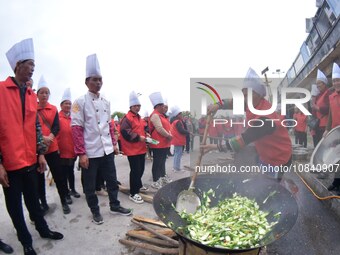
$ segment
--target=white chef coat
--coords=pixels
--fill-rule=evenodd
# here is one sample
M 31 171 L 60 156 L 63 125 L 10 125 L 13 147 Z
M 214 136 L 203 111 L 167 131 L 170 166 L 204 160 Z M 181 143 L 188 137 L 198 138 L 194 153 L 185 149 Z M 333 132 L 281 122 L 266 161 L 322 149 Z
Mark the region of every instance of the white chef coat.
M 114 149 L 111 138 L 109 124 L 111 120 L 110 102 L 100 95 L 99 96 L 88 91 L 85 95 L 75 100 L 72 106 L 71 116 L 72 118 L 71 126 L 80 126 L 84 128 L 84 139 L 85 143 L 86 155 L 90 158 L 96 158 L 104 156 L 104 154 L 108 155 L 114 151 Z

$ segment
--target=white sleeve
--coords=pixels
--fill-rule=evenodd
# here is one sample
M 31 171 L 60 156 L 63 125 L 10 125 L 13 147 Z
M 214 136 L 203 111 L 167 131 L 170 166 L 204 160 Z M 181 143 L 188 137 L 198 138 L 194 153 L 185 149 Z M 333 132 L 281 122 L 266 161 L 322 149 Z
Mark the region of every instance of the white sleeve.
M 81 97 L 74 101 L 73 105 L 72 103 L 71 114 L 71 126 L 79 126 L 84 127 L 85 118 L 84 117 L 84 104 L 85 102 L 84 97 Z

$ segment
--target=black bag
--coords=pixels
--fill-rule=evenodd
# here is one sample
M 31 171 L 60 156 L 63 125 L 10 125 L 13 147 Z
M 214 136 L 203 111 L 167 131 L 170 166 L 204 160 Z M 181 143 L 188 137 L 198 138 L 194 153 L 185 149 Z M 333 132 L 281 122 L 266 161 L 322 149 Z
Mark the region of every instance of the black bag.
M 314 130 L 318 128 L 319 126 L 320 119 L 319 119 L 316 117 L 312 115 L 308 118 L 307 124 L 309 127 L 309 128 Z

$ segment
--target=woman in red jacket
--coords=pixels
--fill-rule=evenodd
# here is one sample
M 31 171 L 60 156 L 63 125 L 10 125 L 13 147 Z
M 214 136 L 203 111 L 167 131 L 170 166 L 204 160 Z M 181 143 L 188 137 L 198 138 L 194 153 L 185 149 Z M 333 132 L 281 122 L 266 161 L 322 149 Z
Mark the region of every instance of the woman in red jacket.
M 171 124 L 171 133 L 173 137 L 172 141 L 171 139 L 171 144 L 174 145 L 174 151 L 173 170 L 175 172 L 179 172 L 182 170 L 180 165 L 183 152 L 183 147 L 186 143 L 186 136 L 191 134 L 190 133 L 187 129 L 185 129 L 183 122 L 182 112 L 178 106 L 175 106 L 171 108 L 171 112 L 173 116 L 174 117 L 170 120 Z
M 55 106 L 48 103 L 50 92 L 46 82 L 42 76 L 39 82 L 37 94 L 39 102 L 38 105 L 38 115 L 40 124 L 41 124 L 44 142 L 48 148 L 47 152 L 45 153 L 45 157 L 54 180 L 56 184 L 59 196 L 61 201 L 62 207 L 64 214 L 70 213 L 70 209 L 67 203 L 73 203 L 69 201 L 66 201 L 68 193 L 66 175 L 63 171 L 61 167 L 60 162 L 59 149 L 56 137 L 60 129 L 58 113 L 57 109 Z M 46 212 L 48 208 L 46 201 L 45 181 L 45 177 L 42 173 L 39 177 L 39 194 L 42 206 Z
M 129 102 L 130 108 L 129 112 L 125 115 L 121 121 L 120 130 L 122 138 L 121 137 L 122 148 L 125 155 L 127 155 L 130 167 L 130 194 L 129 199 L 136 203 L 142 203 L 144 202 L 142 198 L 139 194 L 140 190 L 146 190 L 142 183 L 142 178 L 144 171 L 145 166 L 146 144 L 146 133 L 144 129 L 145 125 L 143 120 L 139 114 L 140 109 L 141 105 L 137 96 L 134 91 L 130 93 L 130 98 Z
M 76 157 L 74 150 L 74 146 L 73 142 L 71 124 L 71 111 L 70 113 L 72 103 L 71 100 L 71 93 L 68 87 L 64 92 L 60 105 L 61 109 L 59 113 L 59 123 L 60 129 L 57 138 L 60 156 L 60 159 L 62 170 L 66 175 L 66 178 L 68 182 L 68 188 L 69 192 L 66 198 L 68 203 L 72 202 L 71 196 L 78 198 L 80 197 L 80 194 L 76 191 L 75 186 L 74 165 Z

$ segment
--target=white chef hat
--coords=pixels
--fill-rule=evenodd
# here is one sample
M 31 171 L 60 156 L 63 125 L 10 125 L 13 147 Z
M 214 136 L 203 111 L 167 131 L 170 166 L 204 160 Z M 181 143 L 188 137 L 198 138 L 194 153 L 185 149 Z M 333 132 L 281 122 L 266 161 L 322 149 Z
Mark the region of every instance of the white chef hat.
M 48 88 L 47 82 L 46 81 L 43 75 L 42 75 L 39 80 L 38 85 L 38 90 L 37 88 L 38 92 L 41 88 L 45 87 Z
M 339 64 L 333 63 L 332 74 L 332 79 L 335 79 L 340 78 L 340 69 L 338 65 Z
M 145 111 L 144 113 L 144 117 L 149 117 L 149 115 L 148 111 Z
M 6 53 L 6 56 L 11 67 L 14 72 L 17 62 L 26 60 L 30 59 L 34 60 L 34 53 L 33 40 L 32 38 L 28 38 L 19 42 L 12 46 L 10 50 Z
M 317 77 L 316 81 L 320 81 L 326 84 L 328 84 L 328 80 L 324 73 L 320 70 L 318 68 L 317 73 Z
M 311 89 L 311 95 L 314 96 L 318 96 L 320 92 L 320 91 L 317 86 L 316 84 L 312 84 Z
M 164 101 L 162 96 L 160 92 L 155 92 L 149 95 L 149 97 L 151 102 L 153 106 L 154 107 L 159 104 L 164 104 Z
M 252 68 L 249 68 L 249 69 L 244 80 L 243 87 L 244 88 L 252 88 L 253 92 L 254 91 L 261 96 L 264 97 L 266 96 L 266 88 L 262 80 Z
M 71 98 L 71 92 L 70 88 L 66 88 L 64 91 L 61 101 L 61 103 L 62 103 L 67 100 L 72 101 Z
M 140 101 L 139 100 L 138 95 L 134 92 L 136 91 L 132 91 L 129 96 L 129 107 L 136 105 L 141 105 Z
M 168 106 L 168 99 L 164 97 L 163 99 L 164 103 L 164 105 Z
M 174 118 L 175 117 L 180 113 L 182 112 L 180 108 L 176 105 L 172 107 L 171 108 L 171 114 Z
M 87 56 L 86 63 L 86 78 L 87 78 L 95 76 L 101 76 L 101 73 L 99 64 L 98 59 L 96 54 L 92 54 L 92 55 Z
M 114 116 L 114 121 L 119 121 L 119 119 L 117 115 Z

